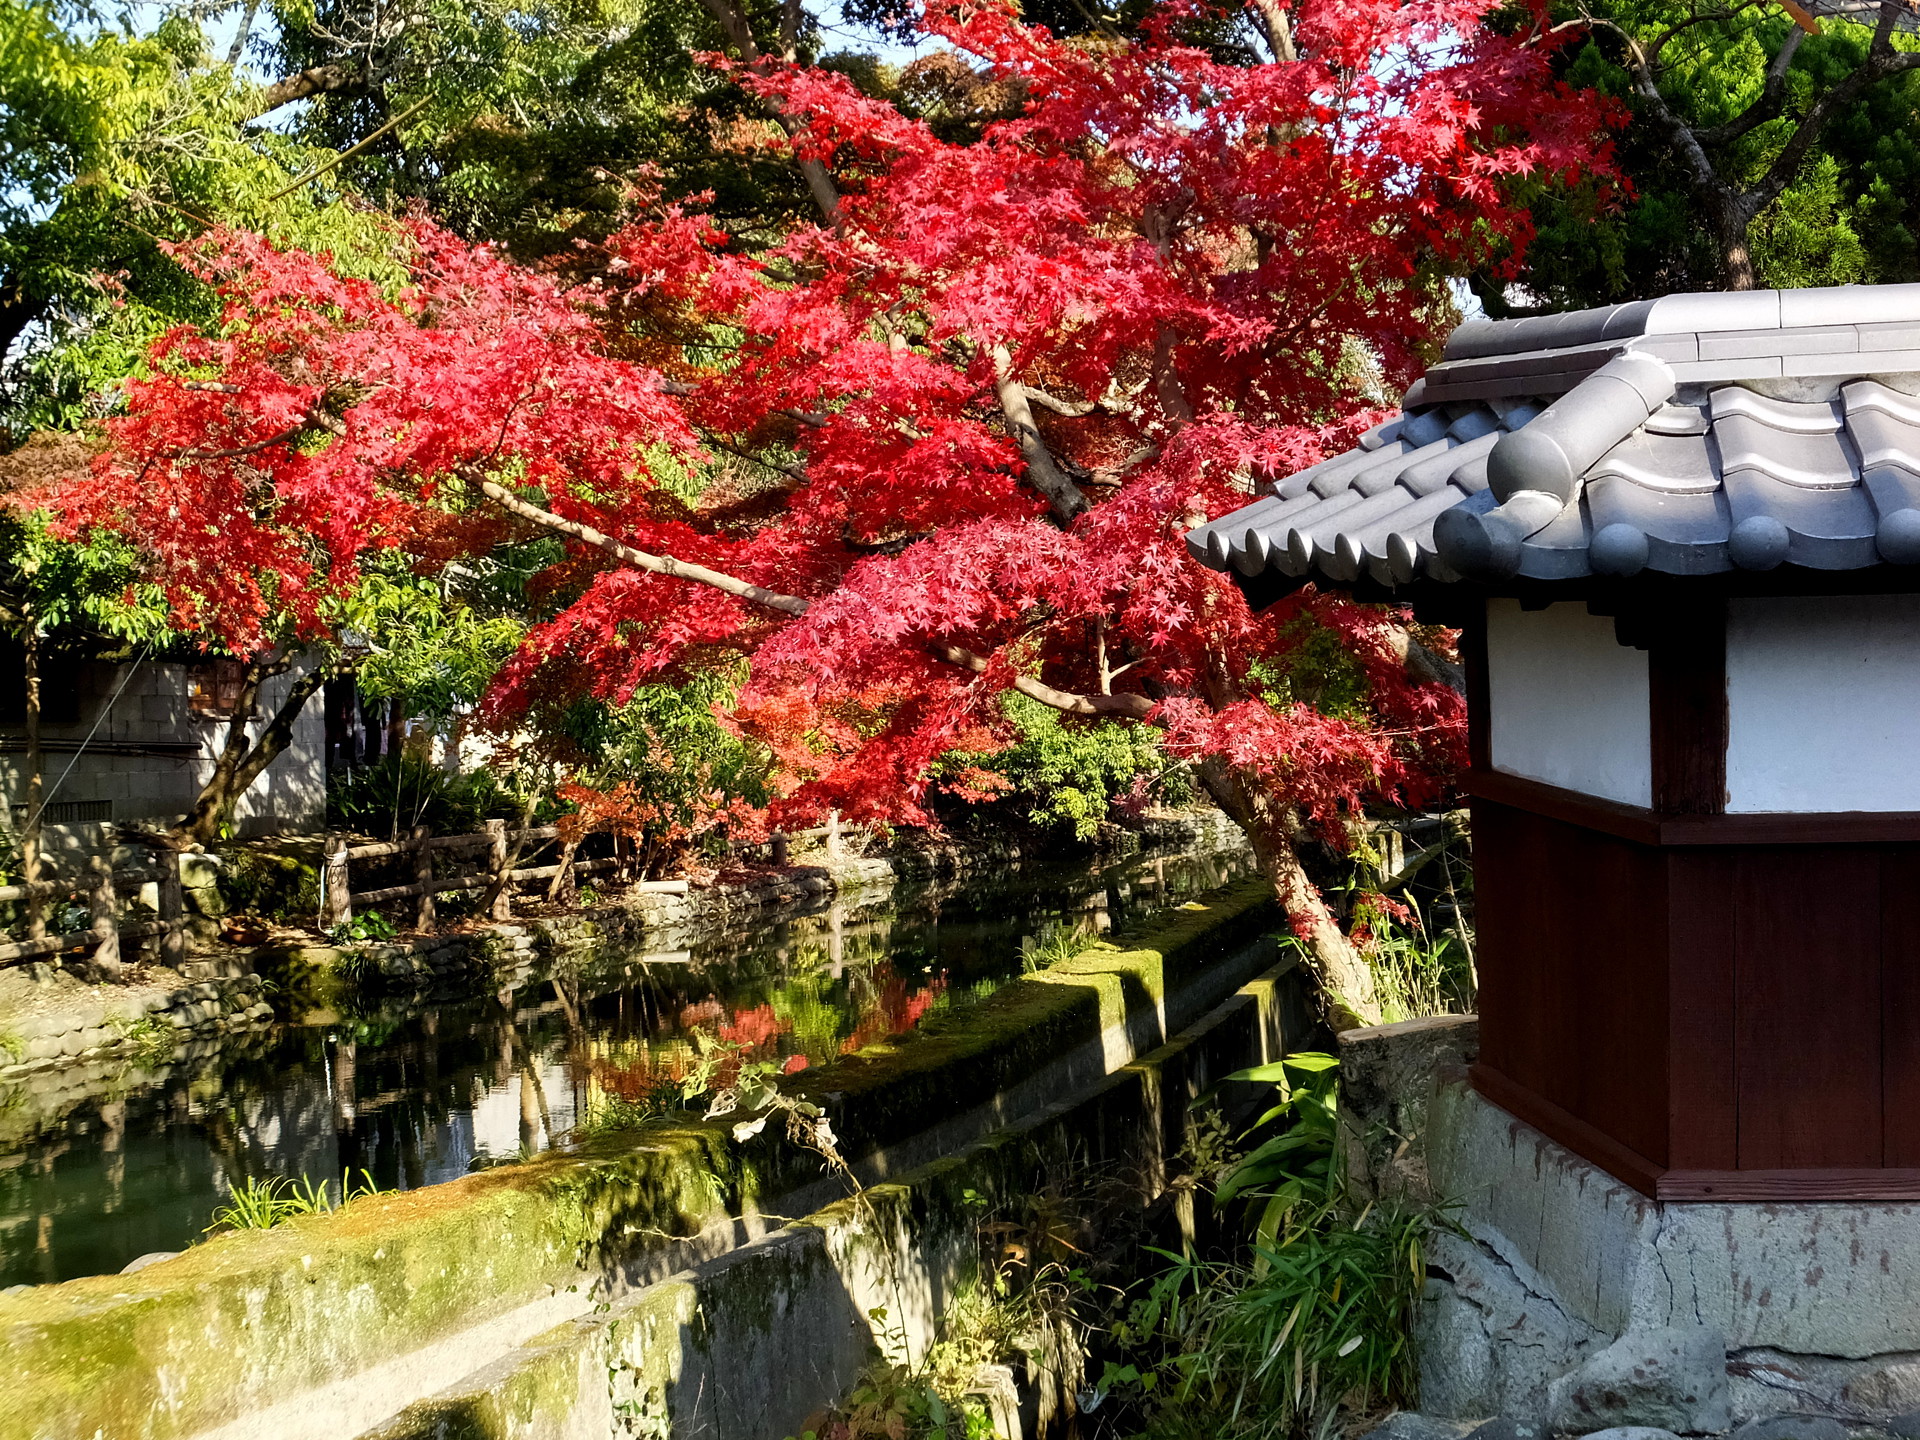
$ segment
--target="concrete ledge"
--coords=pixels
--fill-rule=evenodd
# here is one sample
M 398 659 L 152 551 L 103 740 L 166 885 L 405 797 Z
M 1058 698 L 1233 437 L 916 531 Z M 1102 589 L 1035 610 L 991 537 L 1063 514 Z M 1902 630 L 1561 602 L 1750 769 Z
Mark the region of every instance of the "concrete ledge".
M 883 1306 L 916 1354 L 923 1352 L 951 1295 L 971 1277 L 978 1255 L 979 1196 L 1008 1212 L 1064 1163 L 1131 1171 L 1136 1203 L 1147 1205 L 1163 1194 L 1169 1162 L 1183 1141 L 1188 1105 L 1222 1073 L 1297 1049 L 1308 1032 L 1303 1014 L 1288 1017 L 1278 970 L 1245 987 L 1167 1046 L 947 1157 L 615 1304 L 603 1314 L 569 1321 L 364 1435 L 363 1440 L 470 1440 L 507 1435 L 523 1440 L 563 1440 L 620 1433 L 621 1418 L 651 1436 L 770 1440 L 797 1434 L 808 1414 L 845 1393 L 876 1346 L 869 1311 Z
M 769 1136 L 735 1146 L 727 1122 L 662 1125 L 423 1190 L 381 1197 L 265 1232 L 228 1235 L 130 1276 L 96 1277 L 0 1297 L 0 1334 L 10 1365 L 0 1440 L 171 1439 L 229 1424 L 292 1397 L 345 1380 L 392 1411 L 544 1328 L 766 1232 L 765 1212 L 805 1213 L 826 1198 L 816 1161 Z M 1162 1043 L 1184 1012 L 1198 1013 L 1274 962 L 1276 916 L 1265 883 L 1252 880 L 1185 907 L 1128 950 L 1093 951 L 1043 974 L 1015 982 L 975 1008 L 799 1076 L 801 1090 L 826 1102 L 847 1149 L 871 1174 L 898 1174 L 925 1159 L 907 1143 L 936 1124 L 995 1119 L 995 1096 L 1042 1080 L 1058 1095 L 1078 1077 L 1108 1074 Z M 338 1435 L 311 1407 L 315 1435 Z M 406 1363 L 440 1346 L 445 1359 Z

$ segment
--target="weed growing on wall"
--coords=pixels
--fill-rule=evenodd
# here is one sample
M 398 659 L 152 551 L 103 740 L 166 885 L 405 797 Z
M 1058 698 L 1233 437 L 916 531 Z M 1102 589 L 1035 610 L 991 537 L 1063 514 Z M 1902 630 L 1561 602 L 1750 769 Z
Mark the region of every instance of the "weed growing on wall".
M 217 1208 L 205 1233 L 212 1234 L 232 1230 L 265 1230 L 302 1216 L 331 1212 L 364 1197 L 383 1193 L 369 1172 L 362 1169 L 356 1182 L 351 1171 L 343 1170 L 336 1199 L 330 1180 L 316 1183 L 307 1178 L 268 1177 L 244 1179 L 231 1188 L 228 1203 Z
M 134 1019 L 115 1017 L 109 1022 L 123 1042 L 131 1046 L 131 1058 L 135 1064 L 152 1067 L 172 1057 L 179 1039 L 171 1025 L 150 1014 Z

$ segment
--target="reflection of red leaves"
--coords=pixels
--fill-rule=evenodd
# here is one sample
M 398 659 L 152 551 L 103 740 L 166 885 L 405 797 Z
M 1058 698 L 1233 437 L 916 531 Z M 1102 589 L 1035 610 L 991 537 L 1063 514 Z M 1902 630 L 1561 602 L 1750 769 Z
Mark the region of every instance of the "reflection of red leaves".
M 890 975 L 882 984 L 874 1001 L 857 1020 L 852 1031 L 841 1043 L 841 1053 L 850 1054 L 882 1038 L 906 1033 L 916 1028 L 921 1019 L 946 990 L 945 978 L 937 979 L 923 990 L 910 991 L 904 979 Z
M 747 1050 L 756 1050 L 768 1044 L 777 1036 L 791 1029 L 791 1023 L 778 1017 L 772 1007 L 764 1003 L 752 1009 L 735 1012 L 732 1022 L 721 1025 L 716 1034 L 723 1043 L 740 1047 Z

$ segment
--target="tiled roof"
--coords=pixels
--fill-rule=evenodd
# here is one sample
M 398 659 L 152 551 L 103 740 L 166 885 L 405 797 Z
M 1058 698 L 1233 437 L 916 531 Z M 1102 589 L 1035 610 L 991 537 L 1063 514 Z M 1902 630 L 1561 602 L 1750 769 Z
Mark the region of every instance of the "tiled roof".
M 1548 317 L 1462 324 L 1448 340 L 1443 358 L 1406 393 L 1402 415 L 1362 437 L 1359 448 L 1276 483 L 1265 497 L 1186 536 L 1193 555 L 1219 569 L 1402 587 L 1429 581 L 1565 580 L 1655 572 L 1690 576 L 1791 565 L 1826 571 L 1920 562 L 1920 284 L 1682 295 Z

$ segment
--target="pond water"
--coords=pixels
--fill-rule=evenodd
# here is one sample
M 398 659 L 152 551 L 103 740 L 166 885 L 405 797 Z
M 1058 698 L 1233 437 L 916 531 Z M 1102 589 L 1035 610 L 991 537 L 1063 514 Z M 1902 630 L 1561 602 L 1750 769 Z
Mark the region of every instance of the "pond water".
M 0 1086 L 0 1287 L 113 1272 L 145 1252 L 180 1249 L 198 1240 L 237 1181 L 292 1176 L 338 1184 L 343 1171 L 367 1172 L 381 1188 L 414 1189 L 564 1143 L 575 1126 L 672 1087 L 707 1054 L 753 1056 L 796 1070 L 915 1028 L 927 1015 L 976 1003 L 1023 970 L 1023 944 L 1063 926 L 1118 930 L 1248 872 L 1240 852 L 1138 856 L 1109 865 L 1041 866 L 988 878 L 899 890 L 874 909 L 851 901 L 667 954 L 604 950 L 573 955 L 494 995 L 451 1002 L 389 1002 L 357 1015 L 313 1013 L 225 1042 L 216 1054 L 149 1073 L 130 1069 L 103 1081 L 94 1093 L 51 1101 L 30 1081 Z

